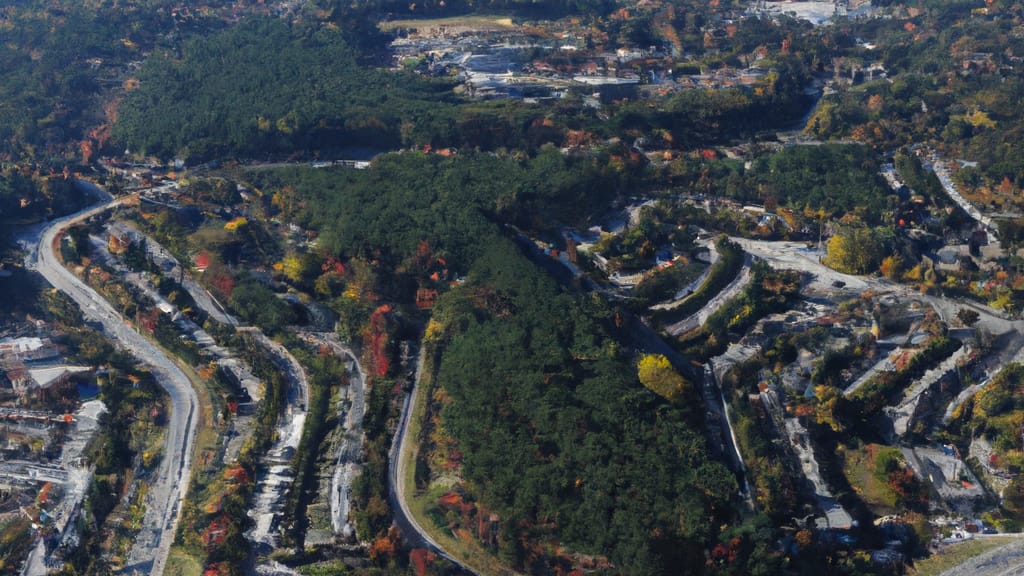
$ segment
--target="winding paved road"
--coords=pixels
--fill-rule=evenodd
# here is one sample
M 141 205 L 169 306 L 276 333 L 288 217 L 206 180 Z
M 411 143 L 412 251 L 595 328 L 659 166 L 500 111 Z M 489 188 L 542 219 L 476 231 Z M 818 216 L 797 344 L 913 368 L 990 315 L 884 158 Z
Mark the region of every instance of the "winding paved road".
M 752 259 L 750 253 L 745 252 L 743 265 L 738 275 L 724 288 L 695 313 L 666 327 L 665 331 L 672 336 L 677 336 L 703 326 L 707 319 L 727 302 L 741 293 L 749 283 L 751 278 L 751 265 Z
M 459 567 L 467 573 L 475 575 L 479 573 L 451 555 L 427 533 L 418 522 L 408 505 L 405 493 L 405 484 L 402 480 L 405 476 L 409 461 L 415 458 L 413 448 L 408 449 L 408 457 L 403 457 L 403 444 L 407 439 L 411 418 L 411 411 L 415 405 L 424 364 L 424 355 L 422 349 L 418 353 L 415 381 L 411 392 L 406 396 L 399 424 L 395 432 L 389 456 L 389 497 L 395 522 L 410 545 L 426 547 Z
M 975 206 L 961 195 L 950 174 L 945 162 L 935 150 L 928 150 L 928 167 L 935 173 L 948 196 L 972 218 L 984 227 L 991 240 L 998 242 L 998 229 L 991 217 L 985 215 Z
M 169 396 L 172 408 L 165 441 L 164 456 L 156 473 L 147 483 L 149 488 L 142 528 L 128 557 L 125 573 L 162 574 L 180 517 L 180 505 L 187 493 L 191 471 L 191 457 L 198 420 L 198 399 L 188 379 L 179 367 L 158 348 L 134 330 L 108 302 L 61 265 L 53 251 L 55 241 L 69 226 L 119 205 L 124 198 L 113 199 L 92 183 L 80 182 L 81 186 L 108 200 L 102 204 L 54 221 L 39 231 L 37 236 L 22 239 L 33 246 L 26 258 L 26 265 L 37 270 L 56 288 L 66 294 L 78 304 L 85 317 L 102 323 L 105 334 L 150 367 L 156 380 Z
M 249 512 L 256 517 L 256 525 L 247 535 L 254 544 L 261 544 L 277 548 L 277 535 L 272 530 L 287 488 L 294 479 L 290 474 L 290 465 L 300 441 L 308 410 L 309 396 L 308 376 L 300 363 L 285 347 L 269 338 L 259 328 L 241 325 L 238 320 L 226 312 L 207 290 L 196 282 L 184 269 L 180 262 L 157 242 L 143 233 L 137 232 L 146 239 L 149 256 L 162 266 L 170 263 L 170 269 L 164 272 L 169 277 L 180 277 L 184 288 L 193 298 L 197 306 L 217 321 L 235 328 L 237 332 L 247 333 L 276 358 L 277 365 L 287 377 L 289 385 L 286 397 L 287 404 L 285 414 L 279 417 L 277 424 L 278 439 L 263 458 L 268 470 L 257 483 L 257 495 Z M 256 573 L 262 576 L 275 575 L 292 575 L 296 572 L 271 560 L 261 559 L 256 566 Z M 158 294 L 151 294 L 155 301 L 161 298 Z M 362 445 L 356 444 L 356 457 Z M 360 425 L 363 410 L 360 406 L 359 417 Z M 362 406 L 361 397 L 357 402 Z

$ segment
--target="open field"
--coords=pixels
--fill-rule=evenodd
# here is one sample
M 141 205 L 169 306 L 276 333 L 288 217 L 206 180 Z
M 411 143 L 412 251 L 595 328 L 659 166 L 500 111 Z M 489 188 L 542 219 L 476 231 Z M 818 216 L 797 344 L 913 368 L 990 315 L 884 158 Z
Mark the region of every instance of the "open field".
M 492 16 L 458 16 L 454 17 L 433 19 L 407 19 L 386 21 L 379 24 L 379 28 L 383 31 L 389 31 L 399 28 L 414 28 L 422 30 L 444 27 L 451 32 L 466 31 L 490 31 L 514 29 L 516 26 L 510 17 Z
M 898 458 L 898 450 L 876 444 L 870 444 L 858 449 L 848 448 L 843 451 L 844 473 L 851 486 L 857 493 L 876 513 L 885 514 L 897 512 L 897 496 L 884 480 L 879 479 L 876 475 L 876 465 L 875 461 L 879 451 L 895 451 Z
M 202 567 L 196 559 L 184 552 L 178 548 L 172 548 L 170 552 L 163 576 L 200 576 L 202 573 Z

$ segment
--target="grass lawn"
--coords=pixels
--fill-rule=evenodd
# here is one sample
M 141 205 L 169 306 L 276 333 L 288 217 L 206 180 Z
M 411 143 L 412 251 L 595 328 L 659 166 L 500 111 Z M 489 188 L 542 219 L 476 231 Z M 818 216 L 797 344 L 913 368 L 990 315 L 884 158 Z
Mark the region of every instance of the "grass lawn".
M 203 568 L 197 559 L 187 554 L 181 549 L 173 546 L 170 551 L 166 566 L 164 572 L 164 576 L 202 576 Z
M 920 576 L 936 576 L 947 570 L 959 565 L 990 550 L 1019 539 L 1009 536 L 1004 538 L 997 538 L 975 539 L 948 546 L 940 553 L 934 554 L 926 559 L 915 561 L 915 567 L 908 573 Z
M 897 512 L 897 495 L 889 486 L 886 481 L 881 479 L 875 474 L 877 457 L 884 451 L 890 451 L 894 450 L 898 453 L 898 449 L 877 444 L 868 444 L 856 449 L 847 447 L 843 452 L 844 473 L 851 486 L 873 511 L 882 515 Z

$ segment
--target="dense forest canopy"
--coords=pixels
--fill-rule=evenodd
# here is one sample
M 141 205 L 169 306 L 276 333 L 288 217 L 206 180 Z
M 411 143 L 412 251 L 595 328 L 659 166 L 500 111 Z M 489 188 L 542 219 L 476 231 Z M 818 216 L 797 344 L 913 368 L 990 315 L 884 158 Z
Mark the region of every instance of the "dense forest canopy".
M 485 150 L 520 149 L 534 151 L 546 143 L 562 144 L 568 120 L 560 119 L 555 130 L 541 122 L 551 114 L 545 107 L 513 102 L 468 102 L 455 95 L 451 79 L 426 77 L 408 72 L 382 70 L 362 63 L 369 51 L 377 48 L 374 34 L 330 21 L 287 24 L 278 19 L 253 19 L 216 34 L 194 38 L 182 50 L 182 55 L 162 50 L 147 60 L 138 76 L 138 87 L 126 93 L 113 134 L 114 140 L 134 153 L 199 161 L 231 155 L 253 158 L 299 154 L 332 155 L 345 148 L 384 150 L 410 146 L 477 148 Z M 597 120 L 593 111 L 576 110 L 573 114 L 589 125 Z
M 532 159 L 520 160 L 479 153 L 447 158 L 419 153 L 392 154 L 379 158 L 365 171 L 298 168 L 250 173 L 260 190 L 291 194 L 297 220 L 321 231 L 320 246 L 344 259 L 373 259 L 377 293 L 409 302 L 416 285 L 431 285 L 427 277 L 435 257 L 467 277 L 463 284 L 446 292 L 431 316 L 444 335 L 437 343 L 438 381 L 451 401 L 440 414 L 440 425 L 451 433 L 464 463 L 467 497 L 496 512 L 502 520 L 497 553 L 516 566 L 538 561 L 532 541 L 556 541 L 589 553 L 606 554 L 623 574 L 672 573 L 673 567 L 702 558 L 704 549 L 719 537 L 718 522 L 730 520 L 736 479 L 724 466 L 713 461 L 700 431 L 703 412 L 695 389 L 684 382 L 669 402 L 639 382 L 635 357 L 623 347 L 632 335 L 613 326 L 614 311 L 598 297 L 573 295 L 525 257 L 502 223 L 515 223 L 535 231 L 585 217 L 628 187 L 629 175 L 603 168 L 590 157 L 574 158 L 548 148 Z
M 546 149 L 533 159 L 519 161 L 482 153 L 468 153 L 449 158 L 419 153 L 390 154 L 379 158 L 366 171 L 293 169 L 253 173 L 254 181 L 262 188 L 293 198 L 292 203 L 281 198 L 280 205 L 303 206 L 287 216 L 321 231 L 321 247 L 343 258 L 357 257 L 376 259 L 395 267 L 417 255 L 420 242 L 426 242 L 436 254 L 447 259 L 454 269 L 464 271 L 497 232 L 497 222 L 506 222 L 538 230 L 560 223 L 578 222 L 623 191 L 631 180 L 629 174 L 616 172 L 590 158 L 565 156 L 555 149 Z
M 793 146 L 760 158 L 752 169 L 751 188 L 758 190 L 762 198 L 775 201 L 780 205 L 799 211 L 823 212 L 828 219 L 854 215 L 872 225 L 890 221 L 897 198 L 878 174 L 879 163 L 876 155 L 867 147 L 855 145 L 823 145 L 819 146 Z
M 76 152 L 74 143 L 83 137 L 90 126 L 101 119 L 102 111 L 91 109 L 93 98 L 102 90 L 87 61 L 124 60 L 130 52 L 110 27 L 110 22 L 92 10 L 72 7 L 58 15 L 42 10 L 35 12 L 27 9 L 15 22 L 7 21 L 0 22 L 4 42 L 0 42 L 0 72 L 4 80 L 0 85 L 0 158 L 17 161 Z
M 639 384 L 635 362 L 619 353 L 609 308 L 598 299 L 577 297 L 564 292 L 505 240 L 487 247 L 472 267 L 466 284 L 444 296 L 434 316 L 449 328 L 438 379 L 451 400 L 442 411 L 443 425 L 452 434 L 463 454 L 466 477 L 478 498 L 501 514 L 505 527 L 533 526 L 534 537 L 553 538 L 581 551 L 608 554 L 620 574 L 672 574 L 678 567 L 702 562 L 705 543 L 716 536 L 718 521 L 728 519 L 729 502 L 737 490 L 735 478 L 724 466 L 711 460 L 698 426 L 703 410 L 692 388 L 675 402 L 669 402 Z M 517 535 L 505 534 L 500 552 L 520 564 L 528 554 Z
M 182 59 L 163 52 L 148 59 L 139 76 L 139 87 L 127 94 L 113 135 L 139 153 L 205 159 L 231 154 L 254 156 L 299 150 L 361 146 L 390 149 L 402 142 L 400 121 L 435 107 L 445 107 L 451 98 L 449 84 L 432 82 L 413 76 L 369 69 L 358 65 L 358 53 L 347 44 L 343 30 L 329 25 L 318 27 L 298 25 L 292 27 L 278 19 L 258 19 L 245 22 L 217 35 L 195 39 L 184 48 Z
M 423 76 L 402 71 L 386 71 L 367 64 L 367 59 L 382 48 L 382 34 L 362 24 L 364 16 L 340 10 L 323 12 L 328 18 L 304 20 L 287 25 L 278 19 L 251 19 L 217 34 L 196 37 L 178 50 L 160 50 L 146 60 L 138 77 L 138 86 L 126 94 L 114 132 L 115 140 L 135 153 L 200 160 L 227 155 L 254 157 L 299 153 L 328 155 L 345 147 L 367 147 L 378 150 L 427 145 L 489 150 L 516 149 L 533 153 L 545 143 L 564 145 L 569 129 L 606 138 L 660 133 L 679 145 L 727 142 L 763 131 L 795 125 L 811 103 L 804 89 L 812 70 L 816 43 L 807 40 L 805 53 L 775 56 L 770 64 L 773 70 L 758 89 L 684 90 L 656 105 L 644 99 L 626 99 L 608 108 L 612 119 L 602 119 L 573 91 L 552 108 L 519 101 L 468 101 L 456 96 L 452 78 Z M 740 51 L 756 49 L 755 37 L 764 24 L 753 18 L 737 32 L 738 47 L 715 66 L 735 66 L 748 56 Z M 768 28 L 778 36 L 779 27 Z

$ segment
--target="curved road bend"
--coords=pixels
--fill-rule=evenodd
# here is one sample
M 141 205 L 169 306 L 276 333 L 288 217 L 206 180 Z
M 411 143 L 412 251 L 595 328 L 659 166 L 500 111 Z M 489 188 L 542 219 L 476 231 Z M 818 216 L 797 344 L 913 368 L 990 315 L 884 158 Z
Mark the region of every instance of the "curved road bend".
M 743 289 L 749 284 L 751 277 L 751 268 L 752 258 L 750 253 L 744 248 L 744 260 L 740 271 L 734 279 L 699 310 L 690 316 L 665 327 L 665 331 L 672 336 L 678 336 L 702 326 L 710 316 L 730 300 L 740 294 Z
M 310 395 L 308 377 L 303 367 L 287 348 L 267 337 L 259 328 L 239 325 L 239 321 L 225 311 L 206 289 L 200 285 L 188 274 L 182 274 L 184 268 L 180 262 L 155 240 L 140 232 L 146 239 L 150 254 L 161 262 L 169 262 L 174 264 L 169 276 L 183 275 L 182 286 L 193 298 L 199 307 L 217 321 L 234 327 L 236 331 L 249 334 L 277 359 L 277 365 L 288 379 L 285 414 L 278 418 L 276 429 L 278 439 L 265 455 L 264 461 L 287 469 L 286 462 L 290 464 L 299 445 L 304 428 Z M 294 479 L 270 473 L 257 482 L 256 498 L 249 512 L 257 515 L 257 525 L 246 534 L 252 542 L 277 547 L 276 537 L 269 531 L 274 523 L 266 524 L 259 521 L 259 515 L 276 516 L 283 492 Z M 296 574 L 295 571 L 271 561 L 261 561 L 256 568 L 257 573 L 264 576 L 278 574 Z M 361 396 L 358 400 L 360 425 L 363 411 Z M 358 456 L 358 442 L 355 449 Z
M 421 346 L 418 356 L 415 379 L 411 392 L 406 396 L 398 426 L 395 432 L 389 456 L 389 498 L 395 522 L 410 545 L 429 548 L 442 557 L 456 565 L 466 573 L 478 575 L 479 573 L 454 557 L 431 537 L 422 527 L 412 513 L 407 503 L 403 479 L 409 458 L 402 457 L 404 443 L 407 439 L 411 416 L 411 411 L 415 405 L 424 364 L 424 353 Z M 409 448 L 410 457 L 414 454 L 414 448 Z
M 27 267 L 36 269 L 57 289 L 65 293 L 79 305 L 85 317 L 101 323 L 107 336 L 113 338 L 124 348 L 150 367 L 157 381 L 170 397 L 172 410 L 167 432 L 164 457 L 154 477 L 150 479 L 142 528 L 128 557 L 125 573 L 162 574 L 178 524 L 182 502 L 187 492 L 190 476 L 191 456 L 198 420 L 198 399 L 189 381 L 179 367 L 159 349 L 131 328 L 109 303 L 60 264 L 53 251 L 54 240 L 69 226 L 120 204 L 124 199 L 115 199 L 52 222 L 34 240 L 37 247 L 26 256 Z M 100 190 L 95 185 L 87 184 L 94 192 Z

